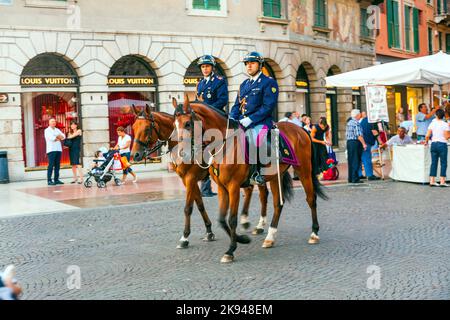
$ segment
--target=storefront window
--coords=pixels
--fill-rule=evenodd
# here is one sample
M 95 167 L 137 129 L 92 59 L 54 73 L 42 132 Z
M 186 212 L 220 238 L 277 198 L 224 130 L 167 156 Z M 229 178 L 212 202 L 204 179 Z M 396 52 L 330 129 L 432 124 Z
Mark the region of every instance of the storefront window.
M 155 92 L 114 92 L 109 94 L 108 99 L 109 121 L 110 145 L 113 148 L 116 144 L 118 138 L 117 133 L 117 127 L 124 127 L 127 134 L 131 135 L 133 138 L 132 126 L 135 120 L 135 116 L 131 109 L 133 104 L 137 108 L 142 110 L 147 103 L 149 105 L 155 102 Z
M 25 159 L 27 167 L 44 167 L 48 165 L 48 161 L 46 153 L 46 144 L 44 134 L 44 130 L 48 127 L 50 118 L 55 118 L 57 122 L 57 126 L 63 133 L 67 134 L 71 121 L 75 121 L 79 122 L 78 115 L 78 108 L 77 104 L 76 93 L 72 92 L 31 92 L 22 94 L 24 108 L 25 150 Z M 70 162 L 68 149 L 64 147 L 62 156 L 61 165 L 69 165 Z

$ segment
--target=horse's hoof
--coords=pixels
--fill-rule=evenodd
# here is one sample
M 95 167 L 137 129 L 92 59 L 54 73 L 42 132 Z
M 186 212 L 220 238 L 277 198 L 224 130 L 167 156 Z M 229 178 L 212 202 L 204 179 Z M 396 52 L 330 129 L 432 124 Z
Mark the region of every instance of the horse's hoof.
M 255 228 L 252 233 L 254 235 L 259 235 L 263 233 L 264 233 L 264 229 L 262 228 Z
M 246 223 L 242 223 L 241 226 L 244 230 L 248 230 L 249 229 L 251 224 L 249 223 L 251 222 L 244 222 Z
M 188 248 L 189 244 L 189 241 L 179 241 L 179 244 L 177 245 L 177 249 L 184 249 Z
M 320 241 L 319 235 L 318 237 L 316 234 L 312 234 L 309 239 L 308 242 L 308 244 L 318 244 Z
M 263 248 L 272 248 L 274 245 L 274 241 L 272 240 L 264 240 L 262 247 Z
M 224 263 L 232 263 L 234 259 L 234 256 L 232 255 L 225 254 L 221 259 L 221 261 L 219 262 Z
M 207 233 L 205 237 L 204 236 L 203 241 L 208 242 L 215 241 L 216 239 L 215 240 L 215 235 L 211 232 L 212 233 Z
M 239 243 L 243 244 L 247 244 L 251 242 L 250 236 L 249 238 L 247 235 L 238 235 L 236 241 Z

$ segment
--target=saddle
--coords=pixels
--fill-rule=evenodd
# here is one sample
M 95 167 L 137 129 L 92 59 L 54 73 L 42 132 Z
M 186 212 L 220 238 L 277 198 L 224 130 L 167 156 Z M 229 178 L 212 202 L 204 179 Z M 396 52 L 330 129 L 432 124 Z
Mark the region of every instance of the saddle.
M 279 135 L 278 143 L 278 147 L 279 163 L 281 163 L 298 166 L 299 164 L 298 160 L 289 141 L 283 132 L 278 131 Z M 275 142 L 275 137 L 271 138 L 271 130 L 264 130 L 263 128 L 257 138 L 257 150 L 259 153 L 259 147 L 267 147 L 266 154 L 271 156 L 272 149 L 271 145 Z M 250 186 L 252 184 L 250 182 L 252 177 L 260 164 L 258 158 L 258 165 L 250 164 L 250 155 L 249 157 L 250 143 L 249 138 L 246 134 L 245 139 L 245 157 L 246 163 L 251 165 L 251 169 L 245 183 L 241 187 L 245 188 Z M 264 146 L 259 146 L 259 141 L 265 141 Z M 271 129 L 277 129 L 275 123 Z
M 278 142 L 279 148 L 278 148 L 280 163 L 297 166 L 299 162 L 291 144 L 286 136 L 282 131 L 278 131 L 279 133 L 279 138 Z M 271 130 L 268 130 L 264 135 L 260 137 L 261 133 L 258 136 L 258 141 L 265 139 L 268 151 L 269 156 L 271 151 L 271 144 L 275 142 L 275 138 L 271 139 Z M 249 155 L 250 145 L 249 137 L 245 135 L 245 155 L 246 163 L 249 164 L 250 159 Z M 275 123 L 271 129 L 277 129 Z

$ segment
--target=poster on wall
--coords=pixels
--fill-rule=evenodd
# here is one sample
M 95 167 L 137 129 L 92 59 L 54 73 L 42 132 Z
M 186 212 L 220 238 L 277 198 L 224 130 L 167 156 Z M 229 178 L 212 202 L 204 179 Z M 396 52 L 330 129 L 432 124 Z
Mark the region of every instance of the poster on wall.
M 389 122 L 388 110 L 387 101 L 387 89 L 383 86 L 365 86 L 366 94 L 367 111 L 368 123 L 374 123 L 380 121 L 384 121 Z

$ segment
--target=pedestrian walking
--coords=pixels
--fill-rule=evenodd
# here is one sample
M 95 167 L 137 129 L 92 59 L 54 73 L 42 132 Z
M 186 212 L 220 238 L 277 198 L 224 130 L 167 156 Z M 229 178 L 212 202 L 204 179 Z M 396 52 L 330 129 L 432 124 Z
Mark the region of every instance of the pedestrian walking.
M 118 142 L 114 148 L 115 150 L 119 150 L 120 155 L 126 157 L 129 162 L 131 157 L 131 152 L 130 148 L 132 140 L 130 136 L 129 135 L 125 133 L 125 129 L 122 127 L 118 127 L 117 130 L 118 138 Z M 133 171 L 131 167 L 128 167 L 123 169 L 122 185 L 125 182 L 128 174 L 131 174 L 134 178 L 133 183 L 137 183 L 137 177 L 135 173 Z

